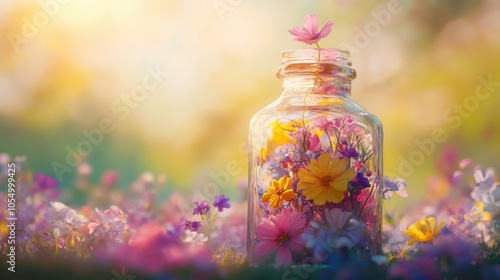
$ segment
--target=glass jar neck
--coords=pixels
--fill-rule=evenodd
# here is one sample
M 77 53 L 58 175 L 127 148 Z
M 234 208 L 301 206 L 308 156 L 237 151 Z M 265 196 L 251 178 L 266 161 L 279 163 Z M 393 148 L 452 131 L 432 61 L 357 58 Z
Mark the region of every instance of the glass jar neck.
M 314 49 L 300 49 L 287 51 L 283 53 L 282 65 L 278 70 L 277 77 L 283 80 L 283 86 L 285 94 L 308 94 L 327 95 L 350 96 L 351 82 L 356 76 L 356 71 L 351 67 L 350 52 L 336 49 L 324 49 L 316 48 Z
M 333 95 L 346 97 L 351 95 L 351 80 L 347 79 L 336 78 L 331 76 L 324 76 L 294 75 L 283 78 L 282 86 L 284 89 L 284 95 L 297 95 L 310 94 L 331 96 Z

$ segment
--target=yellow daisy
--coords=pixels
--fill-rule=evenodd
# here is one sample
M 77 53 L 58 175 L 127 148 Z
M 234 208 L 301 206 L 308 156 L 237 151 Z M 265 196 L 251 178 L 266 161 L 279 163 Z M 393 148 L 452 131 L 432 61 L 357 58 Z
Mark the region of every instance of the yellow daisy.
M 284 176 L 277 180 L 273 179 L 272 185 L 267 188 L 267 192 L 263 194 L 262 198 L 262 202 L 268 202 L 272 207 L 277 208 L 281 206 L 283 200 L 288 201 L 292 200 L 296 196 L 294 191 L 291 188 L 291 178 L 287 177 L 288 176 Z
M 407 229 L 402 231 L 403 234 L 410 238 L 408 241 L 408 245 L 412 245 L 417 242 L 427 243 L 431 243 L 436 238 L 440 235 L 440 231 L 445 225 L 444 221 L 442 221 L 436 225 L 436 219 L 433 217 L 428 217 L 416 222 Z
M 348 160 L 346 159 L 333 158 L 329 153 L 322 153 L 317 160 L 313 160 L 306 167 L 299 170 L 297 174 L 299 180 L 297 187 L 308 200 L 313 200 L 314 204 L 319 205 L 323 205 L 327 202 L 332 202 L 337 203 L 343 200 L 347 189 L 347 184 L 357 175 L 353 167 L 346 169 Z

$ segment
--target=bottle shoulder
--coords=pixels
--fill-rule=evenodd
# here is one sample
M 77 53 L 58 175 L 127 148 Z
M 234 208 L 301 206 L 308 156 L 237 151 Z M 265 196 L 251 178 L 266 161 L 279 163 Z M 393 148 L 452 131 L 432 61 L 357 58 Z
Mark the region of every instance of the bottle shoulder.
M 250 124 L 255 125 L 278 119 L 293 119 L 298 116 L 303 117 L 303 112 L 310 113 L 319 114 L 327 116 L 348 115 L 355 117 L 359 120 L 378 127 L 382 126 L 380 119 L 362 106 L 350 97 L 334 96 L 282 96 L 259 111 L 252 117 Z

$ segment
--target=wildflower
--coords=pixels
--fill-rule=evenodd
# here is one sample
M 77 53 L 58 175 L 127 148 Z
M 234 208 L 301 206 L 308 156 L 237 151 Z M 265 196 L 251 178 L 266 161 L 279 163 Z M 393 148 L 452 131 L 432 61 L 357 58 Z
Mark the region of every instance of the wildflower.
M 313 159 L 310 164 L 307 165 L 306 169 L 303 168 L 298 171 L 297 175 L 299 179 L 297 187 L 308 200 L 313 200 L 314 204 L 319 205 L 323 205 L 327 202 L 331 202 L 338 203 L 344 199 L 347 183 L 355 177 L 356 173 L 352 167 L 346 169 L 347 159 L 332 158 L 332 156 L 328 153 L 324 153 L 319 156 L 317 160 Z
M 474 174 L 474 177 L 476 182 L 476 186 L 471 193 L 471 197 L 476 201 L 481 202 L 484 206 L 484 211 L 490 212 L 494 213 L 500 211 L 500 184 L 493 181 L 494 173 L 493 169 L 488 169 L 484 176 L 481 170 L 477 170 Z
M 482 190 L 478 187 L 475 188 L 471 194 L 472 198 L 473 198 L 477 201 L 482 203 L 484 206 L 484 211 L 495 213 L 499 211 L 500 211 L 500 184 L 496 184 L 491 187 L 491 188 L 486 190 Z
M 33 177 L 34 184 L 34 188 L 32 190 L 33 192 L 42 193 L 48 194 L 51 199 L 55 199 L 59 196 L 58 181 L 54 178 L 50 176 L 43 174 L 35 174 Z
M 323 116 L 318 116 L 314 121 L 315 124 L 317 128 L 324 131 L 328 131 L 335 127 L 334 121 Z
M 490 189 L 494 184 L 494 170 L 490 168 L 491 169 L 487 169 L 485 173 L 483 175 L 483 172 L 479 169 L 475 171 L 474 176 L 475 181 L 478 188 L 482 190 Z
M 283 169 L 294 172 L 295 174 L 298 170 L 298 167 L 294 160 L 293 160 L 291 155 L 287 155 L 284 159 L 279 162 L 279 166 Z
M 281 145 L 290 142 L 290 138 L 289 136 L 290 132 L 294 130 L 294 126 L 299 124 L 291 123 L 281 123 L 277 120 L 270 124 L 270 126 L 272 133 L 272 141 L 276 143 L 276 145 Z
M 291 251 L 299 251 L 302 247 L 302 242 L 301 235 L 306 222 L 301 213 L 297 212 L 291 212 L 288 208 L 281 213 L 263 220 L 257 227 L 256 234 L 259 241 L 255 248 L 256 254 L 266 258 L 277 250 L 276 259 L 276 264 L 278 265 L 291 263 L 292 259 Z
M 69 209 L 66 213 L 65 219 L 66 223 L 79 227 L 87 223 L 88 223 L 88 219 L 82 215 L 78 214 L 77 213 L 74 209 Z
M 360 221 L 355 220 L 350 212 L 344 212 L 338 208 L 325 210 L 325 217 L 329 225 L 328 228 L 330 232 L 330 236 L 334 236 L 335 238 L 332 246 L 338 248 L 343 247 L 351 248 L 355 245 L 361 240 L 361 231 L 362 227 Z
M 332 20 L 327 21 L 325 25 L 321 29 L 318 33 L 318 17 L 313 14 L 307 14 L 304 20 L 303 27 L 295 27 L 288 32 L 296 37 L 292 40 L 295 42 L 303 42 L 310 45 L 316 43 L 320 40 L 325 37 L 331 32 L 331 28 L 333 24 Z
M 296 194 L 291 188 L 291 178 L 287 177 L 288 176 L 284 176 L 277 180 L 273 179 L 272 186 L 267 187 L 267 192 L 262 195 L 262 202 L 268 202 L 274 208 L 279 208 L 281 205 L 283 200 L 290 201 L 295 198 Z
M 468 221 L 474 222 L 475 221 L 491 221 L 492 219 L 493 214 L 489 212 L 485 211 L 485 204 L 481 201 L 475 201 L 472 207 L 469 211 L 469 212 L 464 215 L 464 219 Z
M 430 243 L 436 239 L 440 234 L 441 230 L 445 225 L 444 221 L 442 221 L 436 225 L 436 221 L 434 217 L 426 218 L 416 222 L 407 229 L 402 231 L 403 234 L 410 238 L 408 241 L 408 245 L 412 245 L 417 242 Z
M 359 172 L 364 168 L 364 163 L 361 161 L 356 161 L 354 164 L 355 169 L 358 173 Z
M 96 221 L 88 224 L 87 227 L 89 229 L 89 233 L 92 234 L 98 227 L 103 235 L 102 237 L 106 238 L 110 241 L 115 241 L 119 243 L 123 243 L 129 237 L 130 228 L 127 221 L 127 217 L 119 207 L 113 205 L 108 209 L 102 211 L 96 208 L 95 210 L 97 215 Z
M 201 222 L 199 221 L 193 221 L 185 220 L 184 222 L 184 226 L 186 230 L 197 231 L 201 226 Z
M 192 214 L 195 215 L 204 215 L 208 213 L 210 209 L 210 208 L 209 204 L 207 200 L 205 200 L 200 203 L 198 202 L 194 202 L 195 207 Z
M 359 156 L 359 154 L 356 150 L 355 148 L 345 148 L 341 153 L 343 157 L 348 158 L 355 158 Z
M 272 122 L 269 126 L 270 130 L 270 134 L 268 138 L 264 147 L 261 152 L 261 159 L 264 160 L 271 154 L 275 151 L 276 148 L 282 145 L 289 143 L 293 143 L 296 141 L 288 136 L 294 129 L 294 127 L 299 127 L 302 125 L 297 122 L 285 123 L 281 123 L 277 120 Z
M 219 212 L 222 212 L 224 208 L 230 209 L 229 208 L 232 206 L 228 203 L 230 199 L 226 197 L 223 194 L 219 196 L 215 196 L 214 199 L 213 206 L 217 208 Z
M 395 192 L 402 197 L 407 197 L 408 195 L 405 189 L 407 187 L 407 183 L 402 179 L 401 178 L 397 178 L 393 180 L 386 176 L 384 176 L 383 181 L 383 193 L 384 199 L 391 199 L 392 197 L 392 192 Z
M 359 194 L 363 188 L 364 189 L 367 188 L 371 186 L 369 181 L 368 178 L 365 177 L 362 172 L 358 172 L 357 171 L 356 176 L 351 182 L 354 187 L 355 187 L 356 193 L 357 194 Z
M 188 229 L 185 232 L 186 236 L 182 242 L 189 243 L 206 242 L 209 239 L 203 233 L 199 233 L 195 231 L 192 231 Z

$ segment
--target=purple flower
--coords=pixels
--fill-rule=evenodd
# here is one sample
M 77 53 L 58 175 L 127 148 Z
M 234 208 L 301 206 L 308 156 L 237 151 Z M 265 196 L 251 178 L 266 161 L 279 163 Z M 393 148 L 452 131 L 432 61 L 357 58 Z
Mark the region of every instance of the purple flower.
M 359 154 L 356 150 L 355 148 L 345 148 L 341 153 L 343 157 L 348 158 L 355 158 L 359 156 Z
M 361 190 L 366 188 L 370 187 L 370 183 L 368 179 L 369 178 L 364 177 L 363 173 L 361 172 L 357 172 L 356 176 L 351 182 L 351 184 L 355 187 L 356 193 L 357 194 L 359 194 Z
M 54 189 L 58 187 L 58 183 L 57 180 L 50 176 L 42 174 L 38 173 L 40 174 L 35 174 L 33 179 L 35 183 L 40 190 L 49 190 Z
M 210 209 L 209 202 L 206 200 L 205 200 L 200 203 L 196 201 L 197 202 L 194 202 L 195 207 L 192 214 L 195 215 L 204 215 L 208 213 Z
M 52 177 L 44 174 L 39 173 L 34 175 L 33 179 L 34 183 L 34 187 L 32 190 L 33 194 L 36 193 L 44 193 L 48 195 L 51 199 L 56 199 L 59 195 L 58 181 Z
M 201 226 L 201 222 L 199 221 L 192 221 L 186 220 L 184 223 L 185 228 L 186 230 L 197 231 Z
M 221 195 L 219 196 L 215 196 L 214 199 L 214 204 L 213 202 L 214 207 L 217 207 L 219 212 L 222 212 L 224 208 L 229 208 L 232 206 L 228 203 L 230 199 L 224 196 L 225 195 Z

